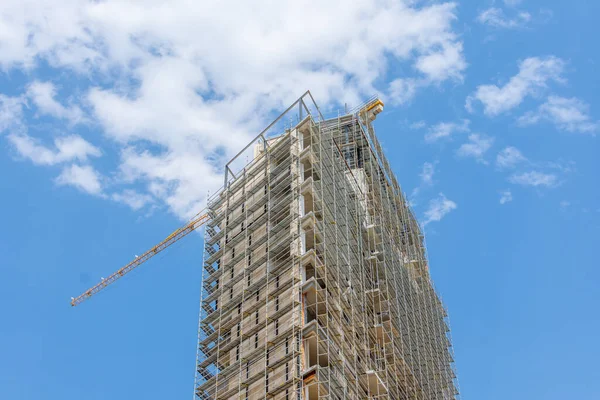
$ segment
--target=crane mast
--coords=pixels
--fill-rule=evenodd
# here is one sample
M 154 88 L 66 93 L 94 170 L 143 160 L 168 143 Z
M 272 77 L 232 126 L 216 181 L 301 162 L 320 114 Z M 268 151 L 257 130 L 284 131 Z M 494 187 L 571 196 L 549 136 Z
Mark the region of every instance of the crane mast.
M 115 282 L 159 253 L 189 234 L 204 225 L 209 220 L 209 216 L 205 211 L 207 210 L 202 210 L 184 226 L 176 230 L 165 239 L 132 261 L 102 281 L 81 294 L 77 297 L 71 299 L 71 305 L 76 306 L 83 302 Z

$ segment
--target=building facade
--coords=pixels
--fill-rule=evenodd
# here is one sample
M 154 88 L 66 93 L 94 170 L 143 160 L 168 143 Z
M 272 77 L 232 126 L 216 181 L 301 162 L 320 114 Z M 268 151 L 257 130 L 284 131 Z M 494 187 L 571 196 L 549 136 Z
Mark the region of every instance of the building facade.
M 372 122 L 383 108 L 382 102 L 375 98 L 356 110 L 328 119 L 308 109 L 308 92 L 287 111 L 298 109 L 296 120 L 272 138 L 264 132 L 241 153 L 252 153 L 252 161 L 234 173 L 231 162 L 226 168 L 224 188 L 211 198 L 208 205 L 211 219 L 206 228 L 198 354 L 195 394 L 199 399 L 331 399 L 454 399 L 458 396 L 446 312 L 432 285 L 421 230 L 400 188 L 375 135 Z

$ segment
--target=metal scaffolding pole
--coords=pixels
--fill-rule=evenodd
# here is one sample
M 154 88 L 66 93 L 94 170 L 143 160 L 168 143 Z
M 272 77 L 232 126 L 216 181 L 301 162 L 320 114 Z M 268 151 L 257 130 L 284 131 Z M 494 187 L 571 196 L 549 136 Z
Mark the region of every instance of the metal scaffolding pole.
M 200 399 L 330 399 L 455 399 L 458 393 L 446 312 L 431 280 L 423 235 L 376 137 L 372 122 L 384 106 L 376 96 L 359 107 L 330 119 L 324 119 L 308 91 L 262 132 L 226 165 L 224 179 L 225 187 L 208 200 L 211 220 L 206 227 L 195 394 Z M 234 161 L 251 149 L 254 154 L 251 162 L 236 170 Z M 291 124 L 282 128 L 281 121 L 291 116 Z M 312 114 L 306 101 L 313 103 L 316 114 Z

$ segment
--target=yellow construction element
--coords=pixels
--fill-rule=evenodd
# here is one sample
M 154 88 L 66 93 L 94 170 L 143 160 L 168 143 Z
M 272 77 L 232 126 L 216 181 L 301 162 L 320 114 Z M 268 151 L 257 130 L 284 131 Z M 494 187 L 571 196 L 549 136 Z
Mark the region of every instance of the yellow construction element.
M 379 106 L 384 107 L 384 103 L 379 99 L 377 99 L 374 103 L 367 108 L 367 112 L 370 111 L 375 108 Z
M 170 246 L 197 229 L 205 224 L 209 220 L 209 216 L 203 210 L 191 219 L 187 224 L 171 233 L 167 238 L 144 253 L 111 275 L 77 297 L 71 299 L 71 305 L 75 306 L 81 303 L 111 284 L 112 284 L 122 277 Z
M 369 102 L 363 107 L 359 113 L 364 123 L 368 123 L 375 120 L 376 116 L 384 110 L 384 103 L 380 99 L 376 98 Z

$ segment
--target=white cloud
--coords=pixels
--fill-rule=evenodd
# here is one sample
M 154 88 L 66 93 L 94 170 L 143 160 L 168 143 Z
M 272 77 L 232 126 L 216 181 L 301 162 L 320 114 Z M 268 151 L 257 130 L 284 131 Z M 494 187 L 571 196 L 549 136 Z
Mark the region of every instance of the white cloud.
M 541 162 L 533 161 L 527 158 L 515 147 L 510 146 L 505 148 L 497 154 L 496 161 L 497 168 L 501 170 L 507 170 L 519 168 L 508 177 L 508 181 L 514 184 L 533 187 L 546 187 L 551 188 L 561 185 L 560 177 L 574 170 L 574 163 L 570 162 L 566 163 L 561 161 L 551 162 Z M 530 171 L 522 172 L 524 167 L 530 168 Z M 546 171 L 554 171 L 552 172 L 544 172 Z
M 189 217 L 198 212 L 203 206 L 202 202 L 211 188 L 218 188 L 222 183 L 223 178 L 221 173 L 204 160 L 196 156 L 201 149 L 191 148 L 187 151 L 179 150 L 158 155 L 154 155 L 149 152 L 139 152 L 131 148 L 126 149 L 122 154 L 121 175 L 126 182 L 141 181 L 148 182 L 149 192 L 154 196 L 163 200 L 177 215 Z
M 430 143 L 445 138 L 451 137 L 454 133 L 467 132 L 469 131 L 470 120 L 464 120 L 459 123 L 449 122 L 445 122 L 439 123 L 431 127 L 428 132 L 425 136 L 425 140 Z
M 428 77 L 430 81 L 439 82 L 449 79 L 462 80 L 462 74 L 467 66 L 463 56 L 463 46 L 461 42 L 457 42 L 446 46 L 440 51 L 431 52 L 430 54 L 419 57 L 416 63 L 416 68 Z
M 560 160 L 556 161 L 546 162 L 539 164 L 542 168 L 547 168 L 557 170 L 564 174 L 571 173 L 576 171 L 576 163 L 573 161 L 569 161 Z
M 321 107 L 357 103 L 374 93 L 389 91 L 397 104 L 409 100 L 419 88 L 439 84 L 445 80 L 460 81 L 466 67 L 460 38 L 452 27 L 456 19 L 456 5 L 452 3 L 425 5 L 408 0 L 378 3 L 375 8 L 372 2 L 270 1 L 257 2 L 223 1 L 216 3 L 191 3 L 186 0 L 161 1 L 153 0 L 151 4 L 110 0 L 98 2 L 35 0 L 4 0 L 0 30 L 0 68 L 33 70 L 40 64 L 49 63 L 58 73 L 92 82 L 91 88 L 80 88 L 103 134 L 116 143 L 121 152 L 122 176 L 147 188 L 183 219 L 204 200 L 209 189 L 214 191 L 222 182 L 222 165 L 268 123 L 274 111 L 282 110 L 309 88 Z M 58 93 L 45 85 L 46 91 L 36 97 L 39 111 L 69 121 L 75 120 L 73 107 L 88 108 L 63 99 L 79 97 L 62 89 Z M 382 81 L 397 81 L 391 88 L 378 86 Z M 400 64 L 400 68 L 389 68 L 392 62 Z
M 508 178 L 510 183 L 517 184 L 524 186 L 531 186 L 536 187 L 540 186 L 549 187 L 554 187 L 559 184 L 558 179 L 556 175 L 552 174 L 543 173 L 538 171 L 529 171 L 531 172 L 520 173 L 514 174 Z
M 483 12 L 478 15 L 477 20 L 479 23 L 498 28 L 511 29 L 522 27 L 526 25 L 531 19 L 531 15 L 527 12 L 522 11 L 517 13 L 515 17 L 510 18 L 505 15 L 504 11 L 496 7 L 492 7 L 483 11 Z
M 28 86 L 27 95 L 33 102 L 37 106 L 38 112 L 55 117 L 56 118 L 68 120 L 72 125 L 83 121 L 84 117 L 82 110 L 77 106 L 66 107 L 56 100 L 56 87 L 50 82 L 45 82 L 35 81 Z
M 440 221 L 443 217 L 453 210 L 457 208 L 457 204 L 454 202 L 446 198 L 446 196 L 441 192 L 438 197 L 433 199 L 430 201 L 428 210 L 425 211 L 424 216 L 425 220 L 423 221 L 423 227 L 432 222 L 436 222 Z
M 53 165 L 74 160 L 85 161 L 91 156 L 96 157 L 101 155 L 100 150 L 79 136 L 73 135 L 55 138 L 54 143 L 55 149 L 51 149 L 39 143 L 39 141 L 26 134 L 11 134 L 7 137 L 21 156 L 27 158 L 37 165 Z
M 536 112 L 528 112 L 519 119 L 520 125 L 531 125 L 543 120 L 549 121 L 555 125 L 561 130 L 572 132 L 585 133 L 593 133 L 597 131 L 600 125 L 598 122 L 593 121 L 589 115 L 589 105 L 576 98 L 567 98 L 556 96 L 550 96 L 547 101 L 540 106 Z
M 388 93 L 388 97 L 393 105 L 401 105 L 406 103 L 412 100 L 416 93 L 418 82 L 414 79 L 397 78 L 389 84 Z
M 420 183 L 418 187 L 414 188 L 410 196 L 410 204 L 414 207 L 417 203 L 416 199 L 422 189 L 433 186 L 434 182 L 433 177 L 435 173 L 435 163 L 425 162 L 423 165 L 421 173 L 419 175 L 420 179 Z
M 501 205 L 505 204 L 512 201 L 513 199 L 512 194 L 510 190 L 506 190 L 501 192 L 501 197 L 499 201 Z
M 146 194 L 142 194 L 130 189 L 127 189 L 120 193 L 114 193 L 111 195 L 111 199 L 117 202 L 125 204 L 135 211 L 140 209 L 149 204 L 153 203 L 153 199 L 152 196 Z
M 82 191 L 95 195 L 102 195 L 102 187 L 100 174 L 92 167 L 88 165 L 84 166 L 80 166 L 76 164 L 72 164 L 71 166 L 65 167 L 55 181 L 59 185 L 65 185 L 72 186 Z
M 511 78 L 505 85 L 501 87 L 494 85 L 484 85 L 478 86 L 474 94 L 467 98 L 466 107 L 471 113 L 474 109 L 474 104 L 477 100 L 483 104 L 485 114 L 489 116 L 495 116 L 508 111 L 521 104 L 525 97 L 535 95 L 542 89 L 547 86 L 547 82 L 552 81 L 562 82 L 563 80 L 561 76 L 564 70 L 565 62 L 558 58 L 552 56 L 541 58 L 536 57 L 528 58 L 519 64 L 519 73 Z
M 20 97 L 11 97 L 0 94 L 0 133 L 11 130 L 23 131 L 22 123 L 23 115 L 23 99 Z
M 435 172 L 435 166 L 434 164 L 429 162 L 425 162 L 423 166 L 423 168 L 421 174 L 420 173 L 421 182 L 426 185 L 432 185 L 433 183 L 433 176 Z
M 487 163 L 483 158 L 486 152 L 490 149 L 493 144 L 494 140 L 493 138 L 474 133 L 469 135 L 468 142 L 461 145 L 457 151 L 457 155 L 461 157 L 471 157 L 475 158 L 478 162 Z
M 521 0 L 504 0 L 504 4 L 508 6 L 513 7 L 521 3 L 523 1 Z
M 412 123 L 409 127 L 410 129 L 415 130 L 421 129 L 425 127 L 426 125 L 425 121 L 419 121 Z
M 496 158 L 496 163 L 497 167 L 502 168 L 513 168 L 517 165 L 523 162 L 527 162 L 527 158 L 515 147 L 510 146 L 505 148 L 499 152 Z

